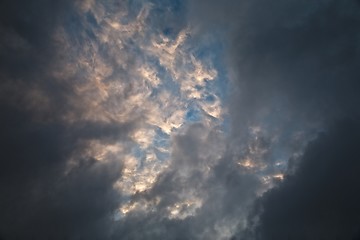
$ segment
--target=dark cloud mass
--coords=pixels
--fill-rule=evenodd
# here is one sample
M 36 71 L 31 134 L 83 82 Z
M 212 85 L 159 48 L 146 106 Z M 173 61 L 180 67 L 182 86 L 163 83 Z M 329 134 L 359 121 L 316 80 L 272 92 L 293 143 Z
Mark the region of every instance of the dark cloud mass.
M 228 44 L 228 59 L 234 82 L 238 87 L 233 93 L 232 103 L 230 107 L 233 124 L 233 135 L 246 135 L 248 125 L 266 125 L 266 135 L 280 135 L 278 145 L 269 145 L 273 149 L 279 146 L 282 152 L 289 147 L 289 132 L 300 130 L 317 138 L 303 150 L 303 156 L 299 158 L 293 156 L 288 169 L 289 174 L 284 181 L 257 200 L 249 221 L 250 229 L 237 235 L 238 239 L 359 239 L 359 212 L 358 207 L 360 188 L 360 182 L 357 177 L 358 169 L 359 118 L 360 90 L 359 46 L 360 6 L 358 1 L 264 1 L 224 1 L 194 1 L 194 9 L 205 9 L 201 14 L 190 17 L 201 24 L 206 29 L 225 28 L 223 37 Z M 324 133 L 312 135 L 318 131 Z M 301 142 L 294 142 L 298 146 Z
M 359 212 L 358 207 L 360 188 L 360 183 L 357 178 L 359 157 L 357 147 L 359 140 L 359 75 L 359 43 L 360 9 L 357 1 L 315 1 L 310 3 L 302 1 L 279 1 L 275 2 L 263 1 L 241 1 L 238 15 L 230 17 L 235 23 L 238 31 L 229 33 L 232 43 L 230 57 L 239 91 L 235 92 L 233 112 L 234 124 L 242 126 L 268 117 L 272 123 L 269 129 L 282 129 L 282 132 L 298 126 L 307 132 L 313 123 L 325 131 L 304 150 L 304 155 L 299 159 L 296 174 L 286 177 L 284 182 L 268 192 L 258 200 L 253 214 L 251 234 L 239 234 L 239 239 L 356 239 L 359 235 Z M 347 118 L 355 119 L 349 122 L 341 120 Z M 234 129 L 245 130 L 237 125 Z M 339 122 L 333 127 L 334 122 Z
M 270 101 L 277 98 L 281 101 L 289 102 L 289 107 L 309 120 L 323 117 L 332 119 L 357 112 L 359 81 L 359 47 L 358 43 L 359 35 L 357 29 L 360 22 L 359 6 L 356 1 L 317 1 L 311 4 L 300 3 L 296 1 L 292 4 L 265 3 L 260 1 L 261 3 L 250 6 L 245 19 L 250 18 L 241 28 L 245 31 L 234 39 L 238 55 L 234 56 L 238 68 L 239 80 L 244 102 L 252 109 L 260 109 L 263 99 Z M 248 93 L 256 93 L 256 98 L 248 97 Z
M 360 90 L 360 3 L 354 0 L 277 0 L 242 0 L 148 1 L 59 1 L 45 0 L 33 1 L 4 0 L 0 4 L 0 240 L 32 239 L 76 240 L 89 239 L 172 239 L 317 240 L 328 239 L 355 240 L 360 239 Z M 186 113 L 191 104 L 176 101 L 189 96 L 194 103 L 208 86 L 202 83 L 217 75 L 229 79 L 227 97 L 220 105 L 226 109 L 225 117 L 216 115 L 216 98 L 212 95 L 201 110 L 209 116 L 202 122 L 190 121 L 200 110 Z M 218 40 L 224 53 L 225 68 L 215 73 L 207 69 L 197 57 L 206 56 L 206 51 L 191 52 L 184 39 L 195 45 L 204 35 Z M 139 188 L 125 196 L 129 183 L 124 180 L 142 179 Z M 178 96 L 172 92 L 161 91 L 164 86 L 186 92 L 186 96 Z M 149 154 L 143 154 L 145 147 L 157 149 Z M 145 165 L 148 159 L 162 164 Z M 181 126 L 175 133 L 167 134 L 175 126 Z M 134 165 L 130 155 L 140 156 Z M 185 116 L 187 123 L 174 119 Z M 150 126 L 150 134 L 143 129 Z M 149 183 L 144 190 L 137 190 Z
M 74 4 L 69 1 L 51 1 L 46 0 L 37 2 L 19 1 L 2 1 L 0 5 L 0 79 L 1 97 L 0 110 L 1 114 L 0 125 L 1 138 L 0 165 L 0 238 L 5 240 L 20 239 L 105 239 L 110 232 L 112 214 L 118 204 L 119 194 L 113 189 L 113 185 L 120 176 L 122 167 L 121 163 L 113 161 L 99 162 L 93 158 L 82 154 L 86 145 L 86 141 L 93 140 L 109 142 L 125 138 L 131 128 L 130 124 L 118 125 L 86 120 L 72 123 L 60 120 L 62 116 L 74 108 L 68 100 L 70 96 L 76 97 L 70 86 L 62 82 L 61 78 L 54 76 L 53 72 L 63 64 L 59 56 L 60 49 L 53 36 L 57 28 L 74 14 Z
M 358 239 L 360 235 L 360 210 L 359 206 L 360 196 L 360 187 L 358 175 L 360 169 L 358 140 L 360 136 L 360 126 L 358 121 L 348 120 L 337 124 L 325 133 L 321 133 L 318 138 L 309 144 L 295 175 L 288 176 L 285 181 L 265 194 L 258 200 L 255 210 L 252 233 L 255 235 L 255 239 Z

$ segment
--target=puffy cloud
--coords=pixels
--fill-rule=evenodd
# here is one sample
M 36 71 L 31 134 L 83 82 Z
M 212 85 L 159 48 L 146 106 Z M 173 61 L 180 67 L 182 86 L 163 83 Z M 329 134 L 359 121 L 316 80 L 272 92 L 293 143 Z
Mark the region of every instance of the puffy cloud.
M 210 103 L 204 101 L 206 95 L 216 94 L 204 89 L 209 81 L 216 79 L 216 70 L 196 57 L 193 49 L 188 47 L 189 30 L 182 26 L 170 35 L 157 29 L 151 13 L 158 10 L 153 4 L 140 4 L 136 6 L 126 1 L 120 2 L 80 1 L 55 4 L 49 0 L 34 4 L 26 4 L 27 8 L 22 8 L 19 1 L 3 2 L 0 30 L 4 38 L 0 39 L 1 83 L 1 110 L 6 115 L 1 121 L 2 136 L 1 179 L 4 198 L 0 202 L 2 212 L 0 234 L 6 239 L 25 238 L 48 239 L 108 239 L 122 231 L 118 219 L 134 215 L 143 207 L 145 220 L 150 212 L 149 201 L 160 209 L 161 202 L 159 198 L 141 198 L 137 196 L 160 184 L 158 178 L 170 166 L 171 148 L 172 136 L 185 125 L 189 101 L 203 111 L 203 116 L 211 126 L 217 125 L 213 119 L 221 117 L 221 105 L 218 98 Z M 198 209 L 202 200 L 197 197 L 183 196 L 177 202 L 169 202 L 164 209 L 168 220 L 186 218 Z M 190 208 L 186 212 L 179 209 Z
M 237 165 L 232 156 L 226 153 L 227 149 L 223 133 L 216 128 L 210 129 L 205 125 L 197 123 L 188 127 L 173 137 L 171 161 L 169 165 L 158 177 L 152 188 L 135 195 L 132 205 L 127 206 L 133 210 L 127 213 L 126 217 L 120 218 L 118 227 L 114 234 L 125 239 L 147 239 L 151 238 L 172 239 L 180 238 L 195 239 L 226 239 L 230 238 L 239 225 L 243 225 L 246 218 L 247 210 L 257 195 L 254 189 L 258 189 L 261 185 L 259 179 L 245 168 Z
M 334 212 L 325 222 L 320 216 L 309 226 L 308 216 L 314 209 L 292 197 L 316 186 L 321 190 L 305 194 L 305 201 L 317 203 L 331 197 L 324 183 L 329 181 L 340 195 L 349 195 L 346 181 L 335 184 L 332 169 L 342 156 L 357 156 L 352 143 L 357 135 L 357 117 L 350 125 L 354 130 L 351 136 L 345 122 L 328 131 L 328 126 L 340 119 L 358 115 L 358 37 L 356 25 L 359 20 L 357 1 L 318 0 L 309 4 L 302 1 L 194 1 L 183 3 L 176 1 L 82 1 L 55 3 L 49 0 L 26 4 L 19 11 L 20 1 L 6 1 L 1 5 L 0 76 L 1 111 L 7 114 L 1 121 L 2 134 L 1 181 L 5 197 L 1 199 L 0 234 L 7 239 L 21 238 L 52 239 L 110 239 L 114 238 L 131 239 L 229 239 L 235 235 L 247 239 L 271 239 L 273 235 L 281 238 L 293 233 L 281 230 L 281 222 L 305 238 L 327 237 L 331 234 L 347 239 L 356 236 L 357 219 L 350 216 L 346 224 L 340 224 L 334 217 L 344 218 L 345 200 L 335 198 L 318 210 L 322 215 Z M 299 213 L 300 217 L 293 221 L 279 206 L 289 206 L 289 212 Z M 312 186 L 304 176 L 312 176 L 317 185 Z M 349 160 L 346 165 L 357 169 L 355 161 Z M 310 229 L 311 237 L 305 234 L 300 228 Z M 318 137 L 319 130 L 328 135 Z M 269 221 L 274 215 L 280 221 Z M 333 232 L 324 231 L 330 226 Z M 307 147 L 307 142 L 317 139 Z

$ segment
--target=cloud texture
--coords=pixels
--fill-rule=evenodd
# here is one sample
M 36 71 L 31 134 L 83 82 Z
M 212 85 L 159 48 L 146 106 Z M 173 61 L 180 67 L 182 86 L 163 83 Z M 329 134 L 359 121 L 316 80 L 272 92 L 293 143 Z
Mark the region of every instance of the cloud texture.
M 201 1 L 99 1 L 93 0 L 56 2 L 49 0 L 35 2 L 3 1 L 0 5 L 0 107 L 1 111 L 0 204 L 0 238 L 7 240 L 16 239 L 239 239 L 247 240 L 292 239 L 356 239 L 360 237 L 358 161 L 360 82 L 360 53 L 359 46 L 360 4 L 355 0 L 279 1 Z
M 293 153 L 288 155 L 289 163 L 284 181 L 257 200 L 249 219 L 249 231 L 239 231 L 238 239 L 354 239 L 358 238 L 359 226 L 357 200 L 359 181 L 355 178 L 358 160 L 356 147 L 359 122 L 359 49 L 359 35 L 357 29 L 360 18 L 358 1 L 316 1 L 311 3 L 303 1 L 226 1 L 226 5 L 215 1 L 205 7 L 205 2 L 197 1 L 194 6 L 214 11 L 219 8 L 218 15 L 205 14 L 205 22 L 200 23 L 207 29 L 229 22 L 229 26 L 223 37 L 229 42 L 228 57 L 234 83 L 239 88 L 235 91 L 231 109 L 233 120 L 233 130 L 236 135 L 246 135 L 246 126 L 260 125 L 260 134 L 275 136 L 276 140 L 270 142 L 270 150 L 276 154 L 269 157 L 281 158 L 281 154 Z M 314 138 L 317 140 L 303 144 Z

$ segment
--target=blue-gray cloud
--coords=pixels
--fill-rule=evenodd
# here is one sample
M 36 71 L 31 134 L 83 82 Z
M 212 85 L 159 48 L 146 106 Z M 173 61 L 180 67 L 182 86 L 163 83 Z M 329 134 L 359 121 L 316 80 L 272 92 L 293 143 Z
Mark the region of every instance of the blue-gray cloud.
M 258 136 L 263 136 L 267 143 L 268 154 L 261 156 L 269 165 L 274 165 L 276 159 L 285 158 L 290 164 L 287 170 L 290 177 L 285 177 L 285 182 L 259 199 L 258 207 L 254 211 L 252 235 L 239 234 L 240 239 L 352 239 L 357 236 L 359 220 L 344 209 L 349 207 L 356 212 L 357 207 L 347 192 L 351 187 L 355 200 L 359 193 L 358 189 L 359 181 L 346 181 L 341 173 L 336 173 L 337 165 L 357 169 L 357 156 L 356 149 L 350 146 L 357 141 L 355 136 L 358 128 L 359 104 L 359 35 L 357 29 L 360 19 L 358 1 L 333 1 L 329 0 L 309 2 L 303 1 L 230 1 L 224 3 L 217 1 L 193 1 L 194 9 L 201 10 L 198 16 L 190 16 L 193 21 L 198 22 L 203 26 L 202 32 L 221 27 L 225 29 L 221 37 L 228 43 L 228 62 L 235 90 L 230 107 L 235 144 L 251 142 L 254 125 L 258 130 Z M 318 138 L 308 147 L 304 147 L 309 139 Z M 327 137 L 317 135 L 317 132 L 326 132 Z M 342 119 L 353 119 L 350 124 Z M 349 169 L 349 179 L 352 174 Z
M 4 1 L 0 6 L 0 86 L 1 112 L 6 116 L 0 119 L 1 135 L 0 185 L 3 196 L 0 200 L 0 237 L 6 239 L 203 239 L 285 239 L 289 237 L 304 239 L 331 238 L 351 239 L 358 236 L 357 200 L 358 194 L 356 141 L 358 137 L 359 69 L 358 1 L 343 1 L 321 0 L 309 3 L 304 1 L 187 1 L 81 1 L 56 3 L 50 0 L 35 3 L 21 3 L 17 1 Z

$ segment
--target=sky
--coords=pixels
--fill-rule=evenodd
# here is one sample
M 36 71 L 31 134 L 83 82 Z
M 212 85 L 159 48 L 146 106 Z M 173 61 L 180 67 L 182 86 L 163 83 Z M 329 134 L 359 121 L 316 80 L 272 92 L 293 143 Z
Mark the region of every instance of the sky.
M 150 240 L 154 239 L 177 240 L 360 240 L 360 43 L 360 2 L 356 0 L 278 0 L 274 1 L 256 0 L 41 0 L 34 1 L 2 0 L 0 7 L 0 240 L 34 239 L 39 240 Z

